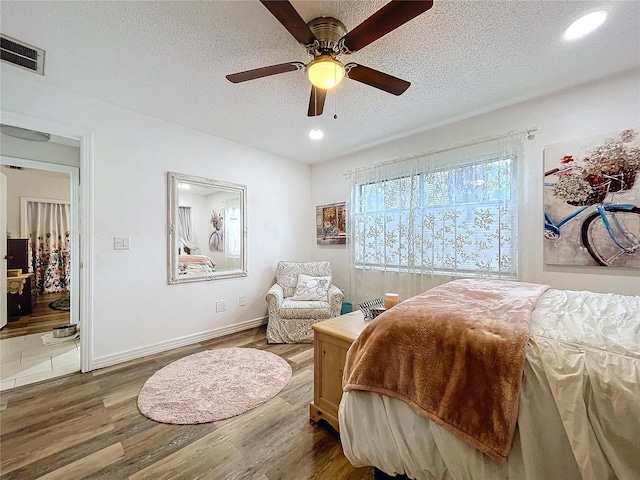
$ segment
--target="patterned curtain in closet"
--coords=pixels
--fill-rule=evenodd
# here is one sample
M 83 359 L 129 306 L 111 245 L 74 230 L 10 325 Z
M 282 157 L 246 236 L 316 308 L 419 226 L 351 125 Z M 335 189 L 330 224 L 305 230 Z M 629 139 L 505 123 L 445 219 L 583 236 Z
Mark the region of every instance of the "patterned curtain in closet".
M 29 236 L 28 252 L 29 258 L 29 271 L 35 274 L 36 291 L 40 294 L 68 291 L 70 286 L 71 276 L 70 257 L 70 205 L 63 203 L 55 203 L 27 201 L 27 225 Z

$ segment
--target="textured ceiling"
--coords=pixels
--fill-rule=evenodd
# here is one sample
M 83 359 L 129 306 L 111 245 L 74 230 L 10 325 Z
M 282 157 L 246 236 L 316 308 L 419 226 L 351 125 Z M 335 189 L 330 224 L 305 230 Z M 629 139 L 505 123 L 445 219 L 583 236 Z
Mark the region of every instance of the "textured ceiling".
M 412 85 L 400 98 L 348 79 L 328 95 L 323 116 L 307 118 L 310 85 L 303 72 L 293 72 L 237 84 L 226 81 L 225 74 L 290 61 L 309 61 L 305 51 L 258 1 L 15 2 L 2 0 L 1 32 L 46 50 L 45 82 L 145 114 L 311 164 L 331 159 L 360 148 L 478 112 L 496 108 L 640 66 L 640 1 L 436 1 L 432 9 L 356 53 L 343 58 L 410 81 Z M 385 4 L 386 0 L 313 2 L 291 1 L 306 22 L 321 15 L 339 18 L 349 31 Z M 570 44 L 562 39 L 563 30 L 575 19 L 598 8 L 609 11 L 607 23 L 592 35 Z M 317 143 L 306 135 L 313 128 L 325 130 L 325 138 Z

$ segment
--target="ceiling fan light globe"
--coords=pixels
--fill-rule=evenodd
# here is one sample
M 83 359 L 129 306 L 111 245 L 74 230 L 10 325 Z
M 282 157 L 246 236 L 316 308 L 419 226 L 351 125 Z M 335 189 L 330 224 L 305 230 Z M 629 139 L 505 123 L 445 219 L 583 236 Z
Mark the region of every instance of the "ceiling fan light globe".
M 344 77 L 345 73 L 344 65 L 330 56 L 322 56 L 315 59 L 308 64 L 306 69 L 307 75 L 310 81 L 315 87 L 326 90 L 338 85 Z

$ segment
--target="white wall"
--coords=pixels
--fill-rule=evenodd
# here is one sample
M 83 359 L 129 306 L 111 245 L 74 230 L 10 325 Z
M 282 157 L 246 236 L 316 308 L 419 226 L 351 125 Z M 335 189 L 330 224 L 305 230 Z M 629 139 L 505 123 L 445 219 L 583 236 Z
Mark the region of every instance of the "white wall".
M 268 309 L 264 297 L 275 276 L 275 267 L 278 260 L 308 260 L 312 244 L 299 241 L 299 231 L 314 231 L 314 217 L 310 214 L 310 166 L 246 147 L 46 85 L 44 78 L 1 64 L 1 104 L 4 111 L 82 128 L 94 133 L 94 168 L 93 183 L 93 258 L 83 260 L 92 264 L 93 280 L 93 364 L 105 365 L 148 347 L 170 343 L 183 337 L 198 335 L 241 322 L 265 317 Z M 248 277 L 187 284 L 167 285 L 167 170 L 247 185 L 248 245 Z M 114 251 L 113 236 L 130 236 L 132 249 Z M 227 312 L 215 313 L 216 300 L 227 300 Z M 246 295 L 246 307 L 238 307 L 238 295 Z
M 48 172 L 35 169 L 25 168 L 21 170 L 3 168 L 2 172 L 7 176 L 7 236 L 14 238 L 23 238 L 21 234 L 21 208 L 20 197 L 25 197 L 69 201 L 70 197 L 70 179 L 68 174 L 53 172 Z
M 543 151 L 545 145 L 568 141 L 640 126 L 640 72 L 637 70 L 572 89 L 429 130 L 354 153 L 313 167 L 312 172 L 312 201 L 314 205 L 345 201 L 349 192 L 344 173 L 355 168 L 426 152 L 450 147 L 473 140 L 536 127 L 535 140 L 525 141 L 525 157 L 520 169 L 521 179 L 520 188 L 523 207 L 519 227 L 519 276 L 522 281 L 545 283 L 557 288 L 640 295 L 640 271 L 627 269 L 547 266 L 543 263 L 543 202 L 542 198 L 543 176 Z M 345 247 L 326 247 L 314 246 L 314 257 L 331 261 L 334 274 L 334 283 L 339 286 L 348 286 L 347 253 Z M 372 291 L 372 298 L 383 293 Z

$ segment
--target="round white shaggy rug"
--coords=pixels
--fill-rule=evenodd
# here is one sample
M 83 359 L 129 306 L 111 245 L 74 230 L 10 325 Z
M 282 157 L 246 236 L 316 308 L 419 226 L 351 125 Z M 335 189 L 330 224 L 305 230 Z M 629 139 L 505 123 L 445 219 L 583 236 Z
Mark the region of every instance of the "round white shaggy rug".
M 138 408 L 143 415 L 158 422 L 174 424 L 191 424 L 206 423 L 233 417 L 256 407 L 277 395 L 288 383 L 292 375 L 291 367 L 283 358 L 268 352 L 250 348 L 223 348 L 197 353 L 178 360 L 162 368 L 145 382 L 138 397 Z

